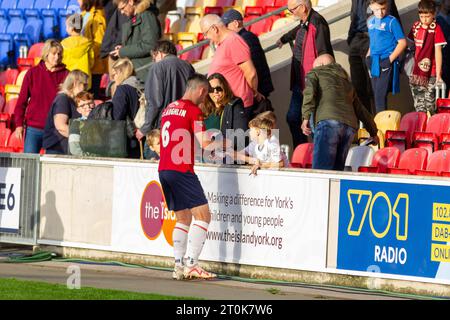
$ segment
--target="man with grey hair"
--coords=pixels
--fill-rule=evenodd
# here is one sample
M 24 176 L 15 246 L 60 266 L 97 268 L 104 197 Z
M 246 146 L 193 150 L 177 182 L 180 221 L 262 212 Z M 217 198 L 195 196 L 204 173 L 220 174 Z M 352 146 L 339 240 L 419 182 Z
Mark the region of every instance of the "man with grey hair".
M 292 135 L 294 148 L 299 144 L 307 142 L 307 137 L 301 131 L 301 109 L 303 98 L 302 92 L 305 87 L 305 75 L 312 69 L 315 58 L 323 54 L 328 54 L 334 56 L 331 44 L 329 27 L 327 21 L 317 12 L 312 7 L 310 0 L 288 0 L 288 10 L 301 21 L 299 25 L 284 35 L 277 41 L 277 45 L 281 48 L 284 44 L 295 40 L 291 68 L 291 82 L 290 87 L 292 94 L 290 105 L 286 117 Z
M 200 21 L 200 28 L 205 38 L 213 42 L 217 48 L 207 74 L 220 73 L 225 77 L 229 84 L 235 96 L 239 97 L 243 100 L 247 118 L 252 114 L 252 110 L 255 102 L 265 98 L 258 91 L 258 79 L 255 67 L 251 59 L 250 50 L 248 46 L 242 38 L 236 33 L 228 29 L 218 15 L 211 14 L 203 17 Z

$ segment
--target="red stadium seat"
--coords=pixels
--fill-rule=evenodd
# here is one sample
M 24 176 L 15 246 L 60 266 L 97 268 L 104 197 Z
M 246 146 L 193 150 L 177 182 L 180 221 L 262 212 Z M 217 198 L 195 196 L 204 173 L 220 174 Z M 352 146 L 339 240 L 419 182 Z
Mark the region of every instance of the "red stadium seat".
M 104 75 L 103 73 L 100 84 L 100 88 L 105 89 L 106 89 L 109 81 L 109 75 L 105 73 Z
M 399 163 L 397 168 L 388 168 L 387 171 L 388 173 L 401 174 L 415 174 L 415 170 L 425 170 L 427 166 L 428 152 L 426 149 L 420 148 L 411 148 L 402 153 L 400 157 Z
M 275 4 L 275 0 L 256 0 L 256 6 L 266 7 L 267 6 L 274 6 Z
M 10 115 L 14 114 L 14 112 L 17 102 L 18 99 L 16 98 L 12 98 L 11 100 L 7 101 L 4 107 L 3 112 L 5 113 L 9 113 Z
M 288 5 L 287 4 L 288 0 L 275 0 L 274 5 L 275 6 L 280 6 L 280 7 Z
M 441 175 L 442 172 L 450 172 L 450 151 L 446 150 L 438 150 L 429 156 L 428 164 L 426 170 L 420 170 L 416 171 L 416 174 L 421 175 Z
M 387 147 L 377 150 L 372 159 L 371 167 L 360 166 L 358 172 L 369 172 L 386 173 L 388 168 L 394 168 L 398 166 L 400 155 L 400 150 L 394 147 Z
M 7 113 L 0 113 L 0 129 L 9 128 L 11 119 L 11 115 Z
M 425 132 L 415 132 L 413 136 L 413 147 L 419 147 L 426 148 L 429 152 L 429 157 L 434 151 L 438 150 L 439 144 L 439 137 L 444 133 L 450 133 L 450 114 L 446 113 L 439 113 L 432 116 L 428 121 Z
M 11 130 L 8 128 L 0 128 L 0 146 L 6 147 L 10 136 L 11 134 Z
M 15 151 L 13 152 L 23 153 L 24 144 L 24 140 L 22 139 L 17 138 L 16 134 L 12 133 L 9 139 L 8 144 L 7 146 L 13 149 Z
M 313 143 L 304 143 L 299 145 L 295 148 L 295 149 L 292 155 L 291 161 L 290 163 L 291 167 L 306 168 L 311 168 L 312 166 L 313 155 L 314 145 Z
M 31 58 L 35 59 L 36 58 L 40 58 L 42 55 L 42 50 L 44 46 L 44 43 L 34 43 L 30 48 L 28 52 L 28 54 L 27 58 Z
M 0 152 L 8 153 L 12 153 L 15 152 L 14 148 L 8 147 L 7 146 L 5 147 L 0 146 Z
M 19 70 L 17 69 L 11 69 L 9 68 L 4 71 L 0 73 L 0 93 L 1 95 L 5 96 L 5 86 L 9 84 L 15 84 L 17 78 L 19 74 Z
M 437 113 L 450 113 L 450 98 L 440 98 L 436 100 Z
M 254 19 L 255 17 L 259 17 L 259 16 L 263 15 L 264 11 L 263 7 L 261 6 L 247 6 L 245 9 L 244 13 L 244 17 L 254 16 L 256 16 L 251 18 Z
M 224 11 L 223 7 L 217 6 L 213 6 L 215 7 L 205 7 L 204 10 L 204 14 L 215 14 L 221 16 L 223 15 Z
M 5 100 L 3 96 L 4 95 L 0 95 L 0 112 L 3 112 L 3 109 L 5 105 Z
M 24 71 L 22 70 L 27 70 L 34 66 L 34 59 L 32 58 L 18 58 L 17 60 L 17 64 L 19 72 Z
M 414 132 L 418 131 L 420 132 L 425 131 L 427 121 L 427 117 L 426 113 L 422 112 L 411 112 L 404 115 L 401 119 L 400 123 L 400 127 L 398 131 L 391 130 L 387 130 L 385 137 L 386 142 L 386 146 L 391 147 L 398 147 L 402 153 L 406 149 L 410 148 Z

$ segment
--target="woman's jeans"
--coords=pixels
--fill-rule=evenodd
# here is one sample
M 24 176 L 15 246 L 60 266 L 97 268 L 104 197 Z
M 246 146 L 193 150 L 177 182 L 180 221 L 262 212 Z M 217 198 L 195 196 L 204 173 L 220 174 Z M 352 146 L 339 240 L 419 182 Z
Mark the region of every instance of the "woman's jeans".
M 24 153 L 40 153 L 41 147 L 42 149 L 43 137 L 43 130 L 28 126 L 26 129 L 24 145 Z
M 315 129 L 314 136 L 313 169 L 338 170 L 343 170 L 345 166 L 345 161 L 356 131 L 354 128 L 335 120 L 322 120 L 317 125 Z

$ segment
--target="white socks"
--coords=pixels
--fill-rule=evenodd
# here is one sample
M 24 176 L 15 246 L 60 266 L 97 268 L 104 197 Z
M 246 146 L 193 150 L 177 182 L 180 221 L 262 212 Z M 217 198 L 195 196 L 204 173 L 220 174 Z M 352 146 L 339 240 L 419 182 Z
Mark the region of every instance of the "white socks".
M 172 236 L 173 238 L 173 243 L 175 263 L 176 266 L 180 266 L 184 265 L 183 260 L 184 256 L 186 252 L 187 242 L 188 238 L 189 226 L 180 223 L 176 223 L 175 227 L 174 228 Z
M 188 235 L 187 258 L 186 264 L 190 267 L 198 263 L 198 258 L 201 252 L 206 239 L 206 234 L 208 229 L 209 223 L 199 220 L 195 220 L 190 231 Z

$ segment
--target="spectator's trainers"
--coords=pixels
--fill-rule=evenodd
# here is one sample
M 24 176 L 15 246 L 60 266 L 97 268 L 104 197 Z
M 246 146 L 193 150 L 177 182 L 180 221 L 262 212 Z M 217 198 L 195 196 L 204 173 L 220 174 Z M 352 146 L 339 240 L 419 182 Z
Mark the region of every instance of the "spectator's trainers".
M 176 280 L 183 280 L 184 278 L 184 266 L 175 266 L 174 269 L 172 276 L 173 279 Z
M 191 267 L 185 266 L 183 275 L 185 279 L 212 279 L 217 277 L 217 275 L 213 273 L 207 271 L 202 268 L 198 265 L 195 265 Z

